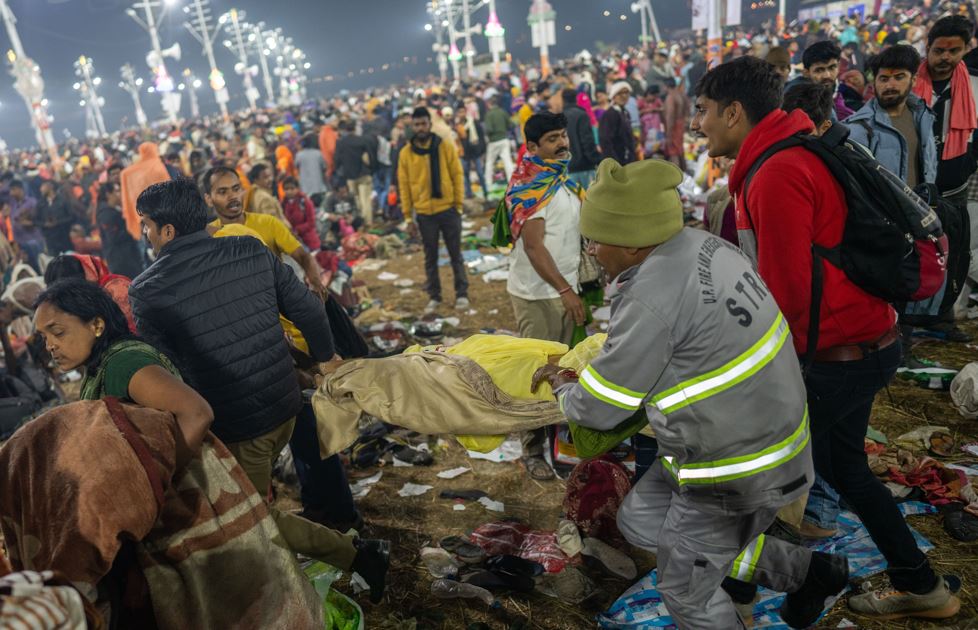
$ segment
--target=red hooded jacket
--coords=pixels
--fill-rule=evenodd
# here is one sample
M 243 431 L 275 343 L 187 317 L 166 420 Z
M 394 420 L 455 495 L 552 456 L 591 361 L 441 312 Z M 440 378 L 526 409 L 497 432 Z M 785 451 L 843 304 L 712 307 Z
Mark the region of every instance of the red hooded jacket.
M 769 114 L 750 132 L 742 145 L 729 178 L 729 189 L 736 202 L 737 229 L 749 239 L 752 224 L 756 238 L 758 271 L 772 292 L 790 326 L 796 352 L 803 356 L 807 350 L 812 272 L 811 243 L 832 248 L 841 242 L 847 211 L 844 192 L 819 157 L 800 147 L 786 149 L 770 157 L 754 176 L 749 187 L 746 206 L 751 216 L 746 216 L 743 196 L 744 180 L 757 158 L 772 145 L 794 134 L 814 131 L 813 124 L 804 112 L 796 110 L 789 114 L 779 109 Z M 823 285 L 817 349 L 874 341 L 884 335 L 896 323 L 896 312 L 888 303 L 863 291 L 848 279 L 842 270 L 823 260 Z

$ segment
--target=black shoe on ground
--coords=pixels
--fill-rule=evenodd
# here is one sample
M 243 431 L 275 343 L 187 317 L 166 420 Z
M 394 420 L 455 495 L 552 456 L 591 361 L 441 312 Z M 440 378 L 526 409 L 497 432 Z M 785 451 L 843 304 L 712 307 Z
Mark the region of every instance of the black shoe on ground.
M 370 601 L 376 604 L 381 602 L 386 584 L 386 577 L 390 564 L 390 542 L 386 540 L 376 540 L 356 539 L 355 543 L 357 550 L 351 569 L 362 577 L 370 588 Z
M 781 619 L 792 628 L 806 628 L 814 624 L 825 609 L 829 599 L 836 596 L 845 589 L 848 583 L 849 571 L 846 556 L 817 552 L 813 552 L 806 579 L 798 591 L 788 594 L 780 610 Z

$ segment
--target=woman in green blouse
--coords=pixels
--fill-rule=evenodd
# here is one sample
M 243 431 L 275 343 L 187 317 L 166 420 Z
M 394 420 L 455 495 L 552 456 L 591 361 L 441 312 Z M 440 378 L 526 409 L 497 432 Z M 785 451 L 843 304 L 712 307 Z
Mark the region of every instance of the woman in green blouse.
M 197 453 L 213 419 L 211 407 L 198 393 L 182 381 L 177 370 L 166 356 L 130 333 L 125 316 L 109 295 L 96 285 L 77 279 L 55 282 L 39 296 L 35 304 L 34 323 L 59 369 L 65 372 L 75 369 L 83 369 L 85 375 L 81 385 L 81 400 L 95 400 L 111 396 L 146 407 L 172 413 L 177 423 L 181 439 L 177 445 L 177 463 L 180 468 Z

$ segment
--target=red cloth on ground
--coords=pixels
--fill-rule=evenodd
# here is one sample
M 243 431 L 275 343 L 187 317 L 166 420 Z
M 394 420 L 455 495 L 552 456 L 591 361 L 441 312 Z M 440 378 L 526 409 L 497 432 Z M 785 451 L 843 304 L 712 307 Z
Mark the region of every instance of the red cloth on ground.
M 482 525 L 470 534 L 470 540 L 479 546 L 490 556 L 507 554 L 518 556 L 525 559 L 540 563 L 548 573 L 559 573 L 569 564 L 573 564 L 558 546 L 554 532 L 532 530 L 528 525 L 513 521 L 501 521 Z
M 961 489 L 969 484 L 966 474 L 960 470 L 947 468 L 941 463 L 929 457 L 924 457 L 917 468 L 909 473 L 904 473 L 895 467 L 891 467 L 888 476 L 890 480 L 908 487 L 919 487 L 925 492 L 926 498 L 932 505 L 939 506 L 958 502 L 968 504 L 967 500 L 960 496 Z
M 622 537 L 617 527 L 617 513 L 622 501 L 631 488 L 630 476 L 626 469 L 612 457 L 606 454 L 598 458 L 587 460 L 575 466 L 567 480 L 563 509 L 566 517 L 576 524 L 584 537 L 593 537 L 607 541 L 620 541 Z
M 754 228 L 757 242 L 758 271 L 788 321 L 796 352 L 803 355 L 806 351 L 810 309 L 812 265 L 811 246 L 813 242 L 826 247 L 834 247 L 841 241 L 847 213 L 844 192 L 820 158 L 800 146 L 781 151 L 771 157 L 752 179 L 746 204 L 751 216 L 745 214 L 744 183 L 747 174 L 760 155 L 775 143 L 793 135 L 813 131 L 812 121 L 799 109 L 788 114 L 779 109 L 771 113 L 755 126 L 743 143 L 730 175 L 729 188 L 736 201 L 737 229 L 743 231 Z M 875 341 L 896 323 L 896 312 L 886 302 L 865 292 L 849 280 L 841 269 L 824 261 L 823 288 L 817 349 Z

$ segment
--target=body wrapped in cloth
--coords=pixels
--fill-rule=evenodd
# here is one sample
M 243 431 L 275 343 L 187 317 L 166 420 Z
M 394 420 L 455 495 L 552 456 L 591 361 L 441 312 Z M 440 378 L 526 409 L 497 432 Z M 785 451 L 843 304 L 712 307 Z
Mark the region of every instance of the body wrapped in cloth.
M 380 359 L 357 360 L 346 363 L 326 378 L 313 398 L 323 458 L 351 446 L 358 436 L 358 423 L 361 413 L 367 413 L 383 421 L 422 433 L 455 435 L 466 448 L 486 452 L 498 447 L 508 433 L 524 431 L 564 421 L 548 383 L 543 382 L 536 392 L 530 390 L 533 373 L 549 362 L 559 362 L 561 366 L 579 370 L 598 354 L 606 335 L 596 335 L 569 351 L 566 345 L 554 342 L 495 335 L 475 335 L 454 346 L 411 347 L 402 355 Z M 648 425 L 643 413 L 607 433 L 576 426 L 570 427 L 582 457 L 596 456 L 609 450 Z

